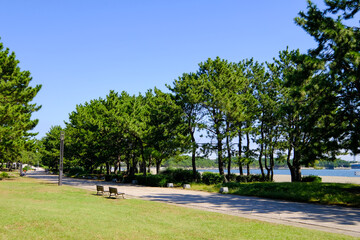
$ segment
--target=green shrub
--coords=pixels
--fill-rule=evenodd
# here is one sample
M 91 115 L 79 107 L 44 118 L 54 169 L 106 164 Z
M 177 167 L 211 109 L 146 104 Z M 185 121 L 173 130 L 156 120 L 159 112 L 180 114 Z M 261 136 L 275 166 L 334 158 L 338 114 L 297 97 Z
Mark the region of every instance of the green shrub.
M 5 172 L 2 172 L 0 175 L 0 180 L 4 179 L 5 178 L 10 178 L 9 174 Z
M 261 174 L 252 174 L 250 175 L 239 175 L 236 177 L 236 181 L 239 182 L 265 182 L 265 180 L 262 176 Z
M 322 178 L 318 176 L 312 175 L 308 175 L 310 176 L 303 176 L 301 180 L 303 182 L 322 182 Z
M 201 176 L 199 172 L 196 173 L 196 179 L 193 178 L 193 172 L 192 170 L 178 169 L 170 169 L 170 168 L 161 172 L 162 175 L 166 175 L 169 182 L 179 183 L 183 184 L 188 183 L 190 183 L 194 181 L 202 179 L 201 178 Z
M 83 167 L 78 166 L 76 167 L 71 168 L 67 171 L 67 175 L 70 176 L 78 176 L 87 174 L 87 173 Z
M 23 170 L 27 171 L 31 170 L 31 166 L 30 168 L 27 164 L 27 166 L 23 167 Z
M 149 174 L 145 176 L 142 173 L 141 175 L 137 175 L 135 176 L 137 181 L 138 181 L 138 184 L 148 186 L 159 187 L 165 187 L 168 181 L 167 175 L 161 174 L 157 175 L 153 175 Z
M 222 183 L 224 179 L 222 178 L 224 177 L 217 173 L 207 172 L 203 172 L 202 177 L 202 182 L 208 185 Z
M 119 182 L 124 182 L 128 183 L 132 181 L 132 180 L 136 178 L 132 177 L 130 180 L 130 177 L 124 175 L 126 174 L 122 173 L 119 173 L 121 174 L 107 174 L 103 177 L 105 177 L 105 181 L 113 181 L 113 179 L 117 179 L 115 180 Z M 127 180 L 129 181 L 126 181 Z
M 228 180 L 228 181 L 232 182 L 236 181 L 237 174 L 236 176 L 236 174 L 232 174 L 228 175 L 226 173 L 226 176 Z

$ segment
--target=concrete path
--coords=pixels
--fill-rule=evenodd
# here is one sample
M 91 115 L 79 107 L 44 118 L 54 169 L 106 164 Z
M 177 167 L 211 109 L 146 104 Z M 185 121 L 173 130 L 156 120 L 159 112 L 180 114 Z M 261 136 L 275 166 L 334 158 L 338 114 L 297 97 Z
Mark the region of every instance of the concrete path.
M 95 192 L 95 185 L 100 184 L 106 186 L 117 187 L 120 192 L 125 192 L 127 198 L 139 198 L 148 200 L 164 202 L 177 205 L 237 216 L 265 221 L 275 223 L 284 224 L 308 228 L 360 237 L 360 209 L 301 203 L 288 202 L 279 200 L 273 200 L 251 197 L 187 190 L 175 188 L 166 188 L 148 187 L 136 185 L 107 182 L 102 181 L 64 178 L 62 184 L 90 190 Z M 57 183 L 58 179 L 58 175 L 49 175 L 42 171 L 30 171 L 27 176 L 51 182 Z

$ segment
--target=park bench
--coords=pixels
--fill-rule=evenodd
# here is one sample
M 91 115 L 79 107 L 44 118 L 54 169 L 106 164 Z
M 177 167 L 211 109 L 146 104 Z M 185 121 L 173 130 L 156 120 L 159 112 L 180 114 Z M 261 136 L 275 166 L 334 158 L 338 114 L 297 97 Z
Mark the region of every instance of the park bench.
M 98 196 L 100 192 L 102 196 L 105 192 L 109 192 L 107 191 L 105 191 L 104 186 L 98 185 L 96 185 L 97 193 Z
M 109 187 L 109 199 L 113 193 L 116 198 L 119 194 L 120 195 L 124 198 L 122 199 L 125 199 L 124 194 L 126 193 L 122 193 L 118 192 L 117 188 Z

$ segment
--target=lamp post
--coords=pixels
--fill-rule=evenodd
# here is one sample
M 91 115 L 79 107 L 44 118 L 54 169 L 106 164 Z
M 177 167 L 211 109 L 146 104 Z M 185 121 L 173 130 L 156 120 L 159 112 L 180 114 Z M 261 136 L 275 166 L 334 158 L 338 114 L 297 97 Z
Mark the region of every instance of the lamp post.
M 63 160 L 64 144 L 65 135 L 64 131 L 61 131 L 60 136 L 60 154 L 59 171 L 59 178 L 58 185 L 61 186 L 62 184 L 63 168 Z

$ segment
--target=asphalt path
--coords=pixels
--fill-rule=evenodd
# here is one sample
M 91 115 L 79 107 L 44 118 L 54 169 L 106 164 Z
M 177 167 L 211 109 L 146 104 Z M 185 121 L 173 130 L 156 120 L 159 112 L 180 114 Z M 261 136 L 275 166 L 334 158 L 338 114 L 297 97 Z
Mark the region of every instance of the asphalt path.
M 117 187 L 120 192 L 124 192 L 126 198 L 137 198 L 154 201 L 163 202 L 170 204 L 216 212 L 280 224 L 284 224 L 289 225 L 308 228 L 360 237 L 360 209 L 334 206 L 327 206 L 314 204 L 290 202 L 278 200 L 273 200 L 255 197 L 240 196 L 236 195 L 215 193 L 211 193 L 200 191 L 187 190 L 180 188 L 166 188 L 150 187 L 135 185 L 101 181 L 97 180 L 79 179 L 63 177 L 63 184 L 96 192 L 96 185 L 102 185 L 106 187 Z M 55 183 L 58 183 L 58 176 L 47 174 L 43 171 L 30 171 L 26 176 Z

